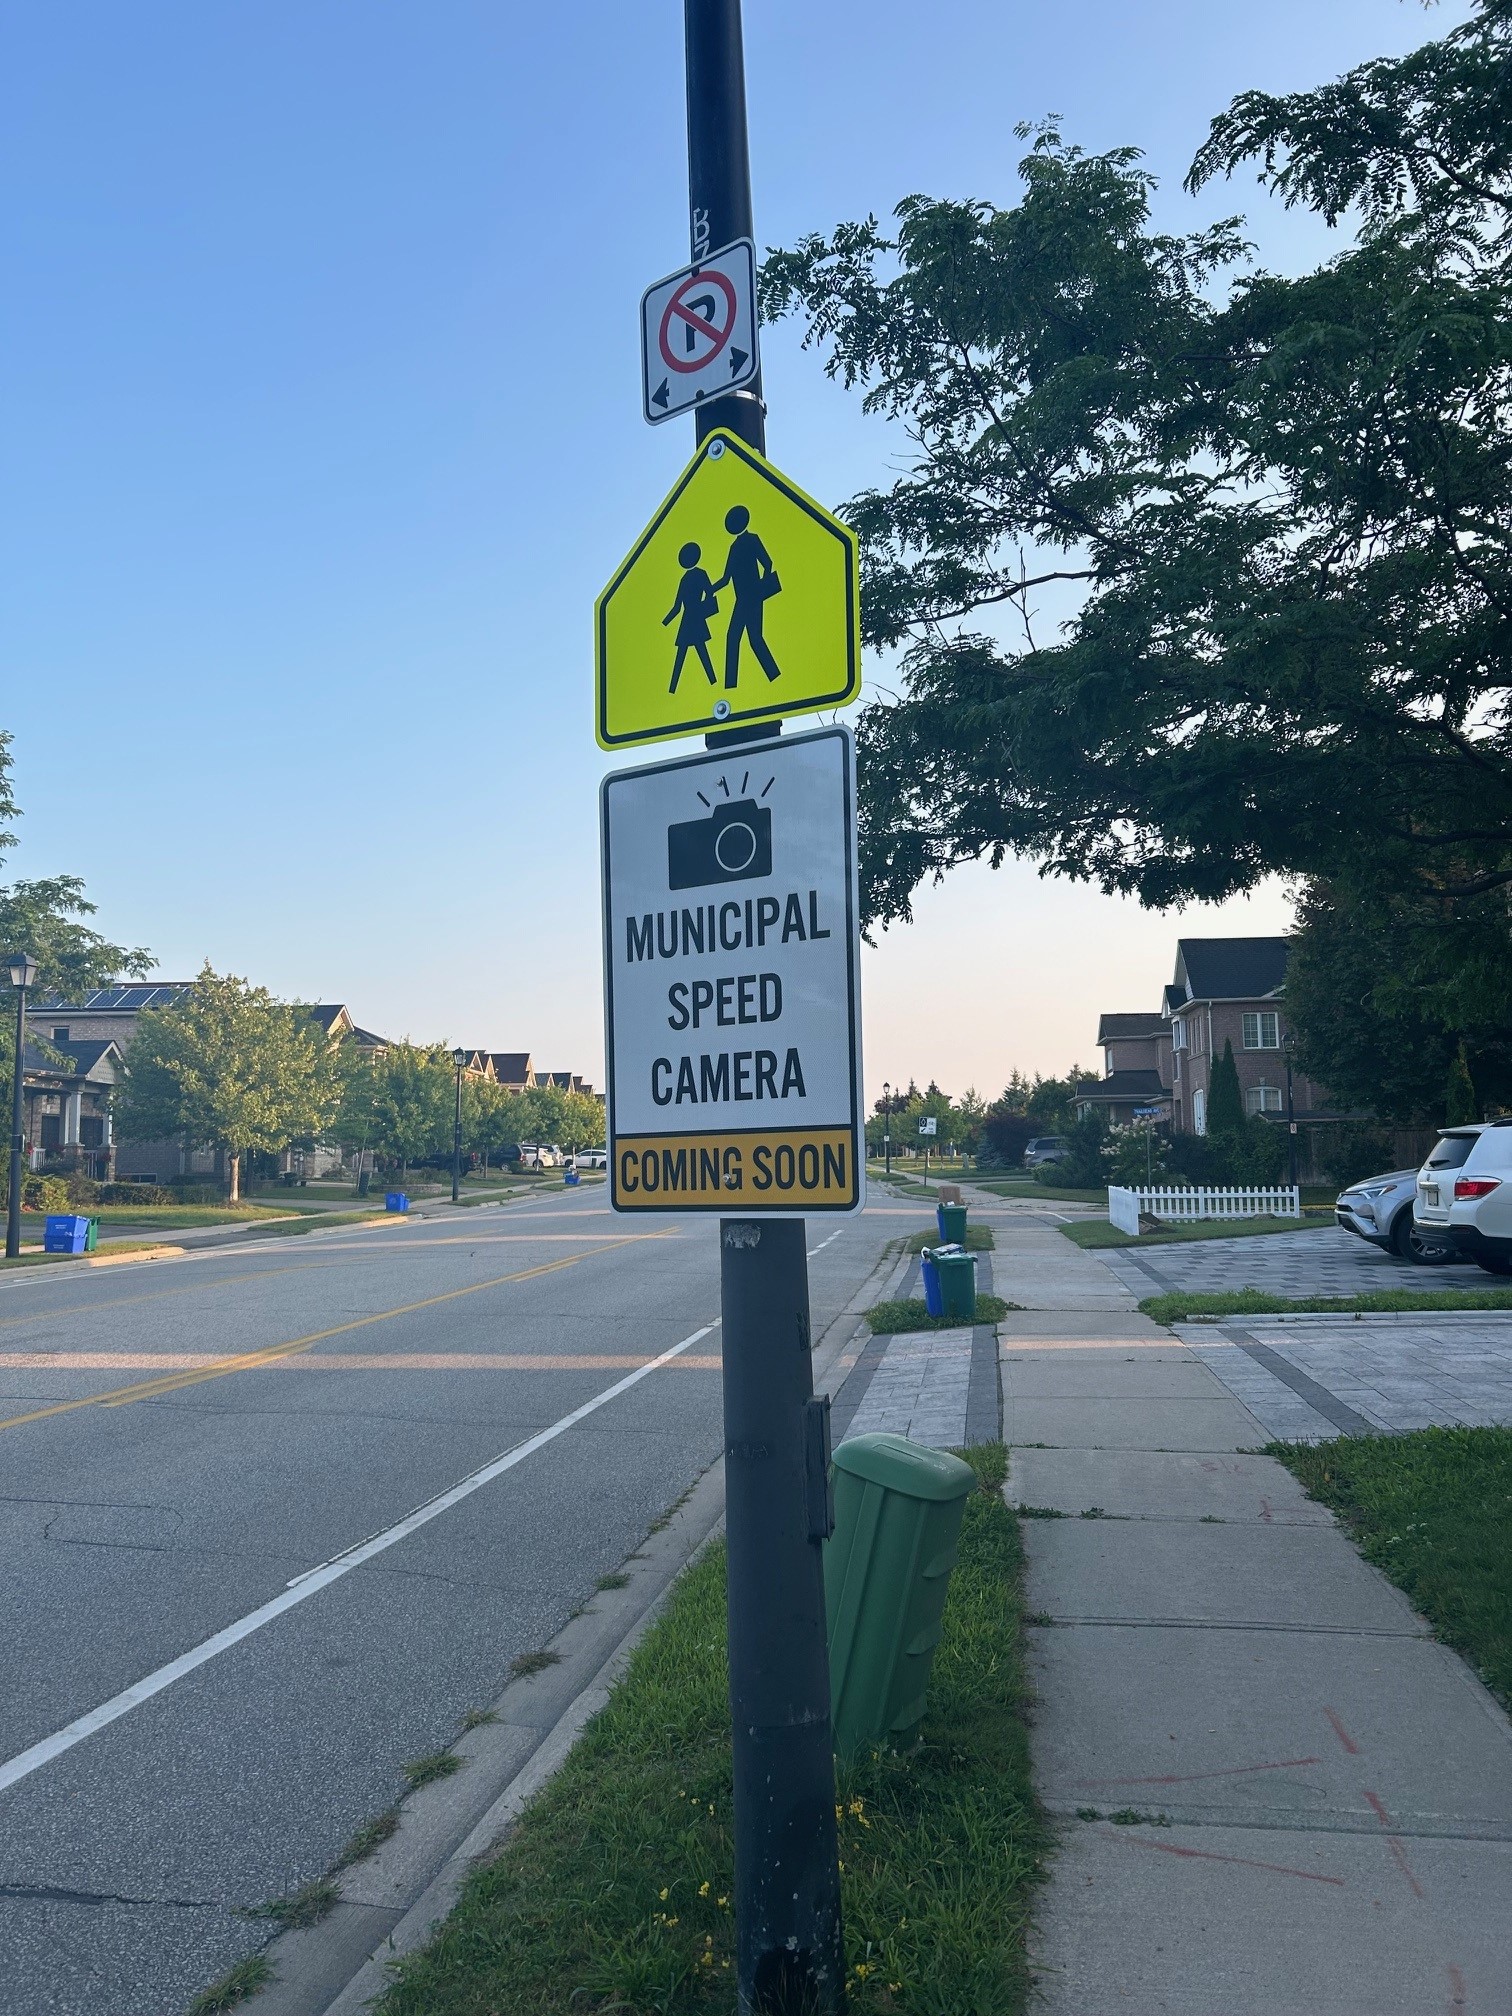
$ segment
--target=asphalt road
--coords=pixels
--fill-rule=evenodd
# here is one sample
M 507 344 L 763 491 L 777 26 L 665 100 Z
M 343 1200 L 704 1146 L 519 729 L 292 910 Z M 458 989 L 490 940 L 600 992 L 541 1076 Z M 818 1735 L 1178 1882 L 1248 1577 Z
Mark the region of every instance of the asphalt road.
M 112 1269 L 18 1271 L 0 1283 L 0 1537 L 0 2009 L 7 2016 L 179 2016 L 195 1993 L 267 1936 L 245 1913 L 326 1871 L 354 1832 L 404 1792 L 403 1764 L 450 1745 L 466 1712 L 498 1696 L 513 1658 L 547 1641 L 720 1452 L 718 1253 L 709 1221 L 615 1219 L 592 1191 Z M 813 1329 L 817 1340 L 914 1217 L 892 1201 L 856 1220 L 810 1226 Z

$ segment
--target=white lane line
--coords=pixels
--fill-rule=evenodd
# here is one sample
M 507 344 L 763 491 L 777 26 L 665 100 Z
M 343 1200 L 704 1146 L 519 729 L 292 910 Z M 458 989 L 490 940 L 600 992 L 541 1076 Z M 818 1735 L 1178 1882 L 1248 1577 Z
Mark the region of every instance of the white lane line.
M 718 1318 L 604 1390 L 551 1425 L 491 1461 L 384 1530 L 293 1580 L 279 1595 L 0 1766 L 0 1793 L 222 1654 L 329 1585 L 406 1538 L 512 1468 L 710 1334 L 718 1325 Z
M 811 1259 L 841 1236 L 841 1232 L 837 1230 L 817 1246 L 809 1251 L 806 1257 Z

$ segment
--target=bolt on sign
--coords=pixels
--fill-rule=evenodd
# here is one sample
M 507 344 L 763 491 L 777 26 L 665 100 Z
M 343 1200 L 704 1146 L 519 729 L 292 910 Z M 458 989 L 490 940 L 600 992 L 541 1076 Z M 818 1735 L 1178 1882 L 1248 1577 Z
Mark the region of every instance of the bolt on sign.
M 608 1072 L 607 1115 L 611 1204 L 616 1210 L 792 1216 L 855 1211 L 864 1202 L 853 739 L 847 728 L 833 728 L 610 774 L 601 785 Z
M 596 615 L 597 740 L 608 749 L 844 704 L 860 692 L 859 574 L 856 535 L 745 443 L 720 429 L 707 438 L 598 600 Z

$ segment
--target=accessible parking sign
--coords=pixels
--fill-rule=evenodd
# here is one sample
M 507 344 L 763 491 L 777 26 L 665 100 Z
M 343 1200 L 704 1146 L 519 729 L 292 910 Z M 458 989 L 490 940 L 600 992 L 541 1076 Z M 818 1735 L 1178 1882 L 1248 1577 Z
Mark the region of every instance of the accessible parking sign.
M 607 1115 L 611 1203 L 618 1211 L 801 1215 L 855 1211 L 864 1200 L 853 740 L 847 728 L 835 727 L 615 773 L 601 785 L 608 1072 Z

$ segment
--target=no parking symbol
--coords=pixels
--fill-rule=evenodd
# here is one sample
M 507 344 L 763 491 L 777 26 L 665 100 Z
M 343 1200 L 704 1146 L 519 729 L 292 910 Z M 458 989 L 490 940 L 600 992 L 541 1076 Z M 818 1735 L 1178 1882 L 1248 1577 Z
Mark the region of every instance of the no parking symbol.
M 645 418 L 654 425 L 749 384 L 759 372 L 755 291 L 755 255 L 752 240 L 741 239 L 652 285 L 642 299 L 643 394 Z

